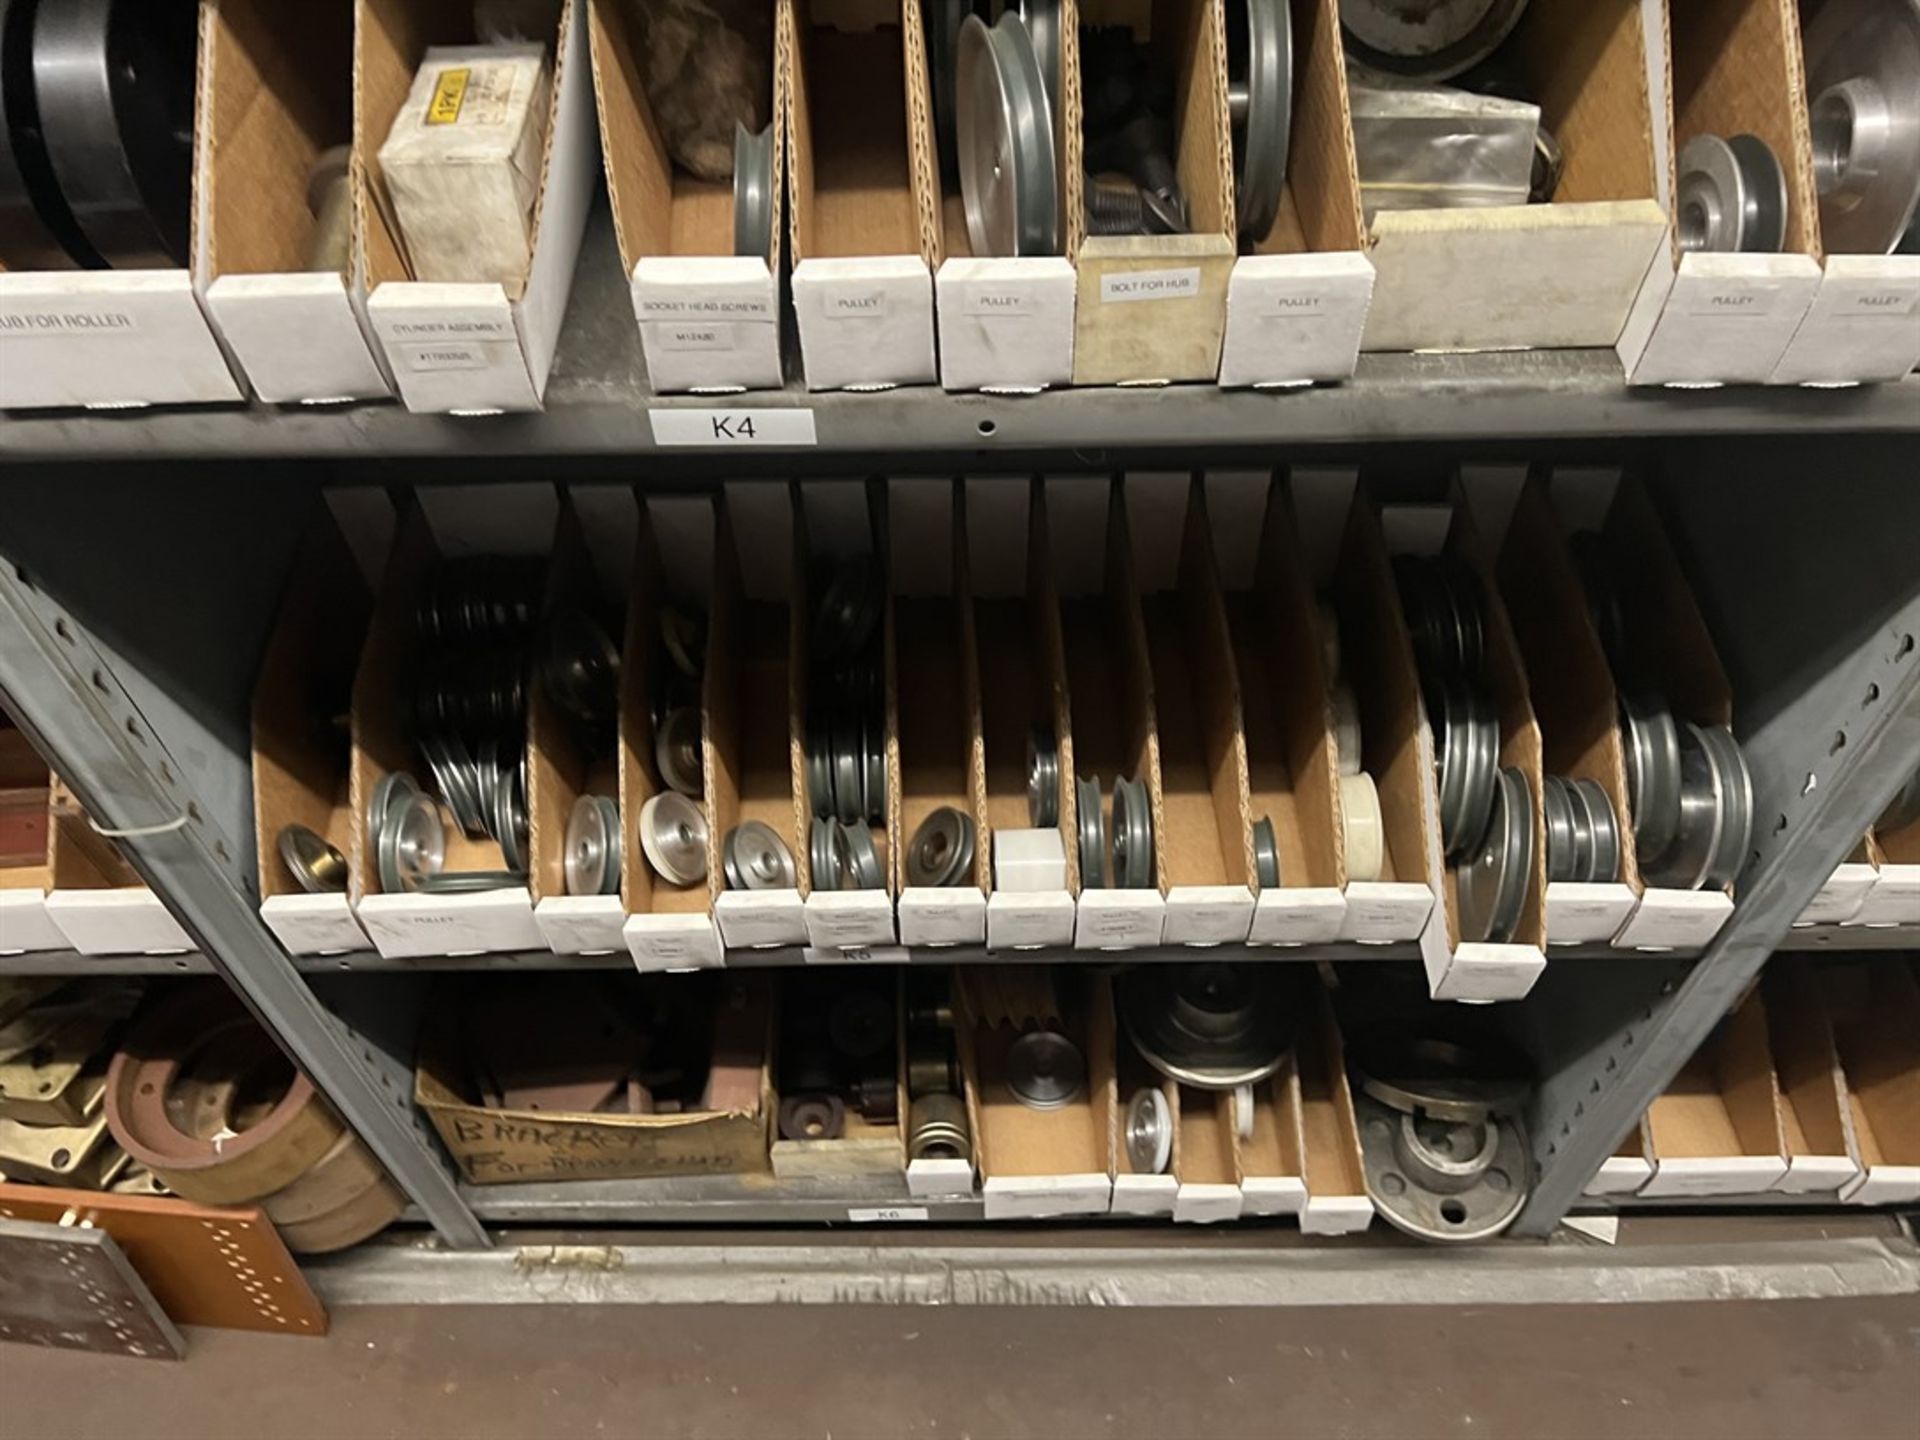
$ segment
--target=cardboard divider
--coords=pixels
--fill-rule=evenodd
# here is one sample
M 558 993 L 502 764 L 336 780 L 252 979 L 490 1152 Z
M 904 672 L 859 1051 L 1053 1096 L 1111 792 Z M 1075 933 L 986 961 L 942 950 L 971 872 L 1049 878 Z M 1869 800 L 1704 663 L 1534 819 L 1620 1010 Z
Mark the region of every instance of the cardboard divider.
M 1123 1025 L 1116 1024 L 1114 1132 L 1111 1141 L 1112 1167 L 1112 1214 L 1144 1217 L 1170 1217 L 1174 1215 L 1180 1182 L 1178 1174 L 1180 1086 L 1146 1063 Z M 1136 1171 L 1125 1140 L 1127 1117 L 1135 1094 L 1148 1087 L 1161 1093 L 1167 1103 L 1169 1116 L 1175 1120 L 1167 1166 L 1160 1172 Z
M 798 719 L 804 694 L 795 672 L 805 653 L 800 607 L 791 600 L 798 583 L 790 548 L 777 568 L 769 564 L 785 547 L 756 524 L 764 514 L 734 514 L 742 503 L 766 505 L 791 526 L 790 500 L 784 487 L 768 482 L 742 482 L 742 488 L 730 487 L 719 513 L 715 549 L 716 574 L 708 627 L 707 667 L 703 679 L 703 760 L 709 821 L 708 891 L 722 938 L 727 948 L 801 944 L 808 938 L 803 901 L 808 885 L 805 795 L 796 778 L 802 734 Z M 793 890 L 728 890 L 721 856 L 726 835 L 748 819 L 768 823 L 793 852 L 800 884 Z M 768 544 L 753 564 L 742 551 L 741 543 Z M 751 543 L 739 539 L 750 524 L 758 531 Z M 750 599 L 742 583 L 751 574 L 754 590 Z
M 1410 940 L 1426 931 L 1438 912 L 1450 945 L 1455 929 L 1446 899 L 1434 767 L 1436 755 L 1377 509 L 1366 492 L 1357 492 L 1349 509 L 1332 596 L 1339 623 L 1343 669 L 1359 705 L 1363 739 L 1362 770 L 1376 782 L 1385 840 L 1380 880 L 1369 883 L 1348 878 L 1342 938 L 1375 943 Z
M 1671 117 L 1665 154 L 1657 157 L 1671 179 L 1676 233 L 1703 219 L 1685 214 L 1678 196 L 1678 154 L 1695 136 L 1755 135 L 1766 144 L 1784 171 L 1787 205 L 1784 242 L 1779 253 L 1684 253 L 1674 238 L 1650 271 L 1643 305 L 1651 307 L 1660 295 L 1659 313 L 1641 347 L 1621 346 L 1631 383 L 1764 383 L 1774 372 L 1821 284 L 1814 181 L 1795 0 L 1696 0 L 1665 8 Z
M 1854 1204 L 1911 1203 L 1920 1199 L 1920 981 L 1889 957 L 1824 968 L 1817 977 L 1830 1019 L 1842 1071 L 1855 1157 L 1863 1174 L 1841 1196 Z
M 987 1220 L 1107 1213 L 1111 1205 L 1114 1122 L 1114 1021 L 1109 990 L 1104 978 L 1054 966 L 1050 969 L 1059 1012 L 1057 1026 L 1079 1049 L 1086 1062 L 1087 1082 L 1080 1097 L 1052 1111 L 1033 1110 L 1016 1098 L 1006 1080 L 1007 1055 L 1022 1032 L 1009 1025 L 977 1023 L 957 993 L 959 1053 L 970 1091 L 975 1159 L 981 1178 Z M 956 984 L 965 989 L 967 970 L 956 970 Z
M 1303 1023 L 1293 1051 L 1299 1085 L 1279 1090 L 1279 1120 L 1283 1133 L 1294 1129 L 1301 1137 L 1301 1176 L 1305 1183 L 1305 1202 L 1299 1213 L 1302 1233 L 1333 1235 L 1356 1233 L 1370 1226 L 1375 1210 L 1367 1192 L 1355 1113 L 1345 1065 L 1342 1039 L 1323 991 L 1311 1015 Z
M 641 43 L 631 4 L 595 0 L 589 5 L 590 43 L 603 157 L 615 234 L 631 289 L 652 391 L 720 392 L 776 387 L 782 382 L 780 283 L 784 229 L 785 119 L 773 7 L 766 6 L 770 87 L 761 112 L 773 126 L 772 252 L 769 258 L 735 255 L 732 184 L 699 178 L 675 165 L 643 84 L 636 53 Z
M 901 942 L 910 945 L 982 944 L 986 940 L 988 878 L 991 872 L 986 805 L 981 689 L 963 518 L 955 512 L 964 502 L 957 487 L 944 480 L 895 479 L 889 487 L 890 564 L 897 696 L 899 843 L 893 847 Z M 973 821 L 974 862 L 957 884 L 941 887 L 909 884 L 907 852 L 921 825 L 939 809 L 953 808 Z
M 1438 210 L 1382 210 L 1370 221 L 1371 257 L 1378 274 L 1362 349 L 1388 350 L 1622 347 L 1649 269 L 1665 251 L 1669 233 L 1653 145 L 1654 121 L 1642 0 L 1535 0 L 1498 52 L 1562 149 L 1565 167 L 1550 204 Z
M 311 249 L 318 223 L 309 177 L 318 156 L 353 140 L 354 10 L 348 4 L 286 5 L 264 0 L 212 0 L 202 6 L 200 83 L 202 135 L 195 153 L 205 241 L 201 271 L 208 309 L 259 397 L 273 403 L 385 398 L 393 391 L 364 315 L 366 294 L 360 265 L 365 246 L 365 211 L 350 200 L 358 177 L 346 170 L 347 253 L 336 266 L 313 270 Z
M 1855 1151 L 1846 1083 L 1835 1048 L 1833 1028 L 1809 965 L 1788 956 L 1775 956 L 1764 975 L 1763 992 L 1769 1039 L 1781 1099 L 1780 1112 L 1788 1162 L 1787 1173 L 1775 1188 L 1782 1192 L 1805 1194 L 1843 1192 L 1862 1175 Z
M 125 859 L 113 839 L 100 833 L 77 799 L 56 775 L 48 785 L 47 885 L 42 912 L 72 949 L 84 955 L 175 954 L 194 950 L 197 944 Z
M 351 720 L 353 752 L 349 795 L 355 826 L 349 860 L 349 893 L 361 924 L 379 952 L 387 958 L 545 949 L 545 941 L 533 918 L 531 891 L 523 888 L 451 895 L 381 894 L 374 843 L 365 822 L 376 786 L 388 772 L 406 771 L 422 791 L 433 795 L 432 774 L 409 735 L 408 718 L 421 651 L 415 615 L 441 561 L 457 555 L 546 555 L 553 536 L 555 496 L 548 486 L 526 485 L 416 492 L 416 501 L 403 517 L 378 590 L 353 686 Z M 443 800 L 435 796 L 445 834 L 445 872 L 504 869 L 502 848 L 492 838 L 467 838 Z
M 1081 874 L 1074 937 L 1076 949 L 1117 949 L 1156 945 L 1163 937 L 1169 876 L 1167 819 L 1154 712 L 1154 693 L 1124 507 L 1107 477 L 1049 477 L 1045 483 L 1050 513 L 1050 552 L 1057 584 L 1066 690 L 1076 697 L 1072 752 L 1062 751 L 1062 785 L 1070 787 L 1080 777 L 1099 780 L 1111 851 L 1111 796 L 1115 778 L 1124 777 L 1143 783 L 1149 795 L 1154 863 L 1149 888 L 1117 888 L 1108 857 L 1102 884 Z M 1068 839 L 1070 853 L 1077 853 L 1077 830 Z M 1069 757 L 1074 767 L 1071 779 L 1064 767 Z
M 1128 23 L 1173 72 L 1175 96 L 1172 115 L 1176 168 L 1192 231 L 1182 235 L 1088 237 L 1085 222 L 1084 140 L 1077 125 L 1069 129 L 1065 151 L 1068 250 L 1077 267 L 1073 382 L 1078 385 L 1214 380 L 1218 374 L 1235 246 L 1234 194 L 1226 90 L 1224 10 L 1220 0 L 1157 0 L 1149 6 L 1125 0 L 1083 0 L 1083 23 Z M 1070 78 L 1072 115 L 1087 81 L 1077 70 Z
M 1701 1047 L 1647 1112 L 1655 1172 L 1639 1193 L 1650 1196 L 1707 1196 L 1750 1195 L 1773 1189 L 1787 1176 L 1789 1163 L 1780 1094 L 1771 1055 L 1765 1007 L 1757 996 L 1748 998 Z
M 530 262 L 517 282 L 425 283 L 413 277 L 378 157 L 429 47 L 474 43 L 473 6 L 463 0 L 354 0 L 354 120 L 356 225 L 365 236 L 367 313 L 402 401 L 414 412 L 467 414 L 540 409 L 598 174 L 586 0 L 561 0 L 557 32 L 551 44 L 548 101 L 538 189 L 529 221 Z
M 811 6 L 804 0 L 779 0 L 777 15 L 784 93 L 793 270 L 792 292 L 808 389 L 868 389 L 931 382 L 936 378 L 932 273 L 939 263 L 941 242 L 920 0 L 843 0 Z
M 1877 927 L 1904 925 L 1920 926 L 1920 820 L 1898 830 L 1869 832 L 1867 843 L 1877 872 L 1874 884 L 1849 923 Z
M 350 854 L 359 825 L 350 801 L 352 746 L 350 727 L 352 682 L 373 605 L 368 586 L 330 512 L 316 513 L 294 564 L 254 685 L 251 709 L 253 804 L 261 919 L 295 956 L 370 950 L 371 943 L 355 917 L 348 893 L 308 893 L 280 856 L 278 837 L 286 826 L 299 824 L 312 830 L 344 856 Z
M 1279 869 L 1278 887 L 1260 887 L 1254 871 L 1255 905 L 1249 940 L 1263 944 L 1324 943 L 1339 937 L 1346 913 L 1346 873 L 1336 754 L 1317 608 L 1306 576 L 1288 494 L 1268 473 L 1213 472 L 1206 476 L 1207 505 L 1226 593 L 1223 600 L 1239 691 L 1247 766 L 1249 824 L 1264 818 L 1272 823 Z
M 1621 854 L 1619 880 L 1599 883 L 1551 882 L 1544 890 L 1548 944 L 1603 943 L 1613 938 L 1638 903 L 1633 881 L 1638 872 L 1628 802 L 1617 695 L 1580 580 L 1539 476 L 1522 487 L 1500 554 L 1498 575 L 1525 668 L 1532 702 L 1541 733 L 1543 774 L 1596 781 L 1607 794 L 1616 818 Z
M 1165 942 L 1204 945 L 1245 942 L 1252 924 L 1255 901 L 1247 752 L 1237 670 L 1215 561 L 1204 487 L 1190 474 L 1133 474 L 1123 478 L 1129 532 L 1148 652 L 1165 821 L 1160 853 L 1166 905 Z
M 1046 498 L 1043 483 L 984 477 L 966 482 L 963 513 L 980 709 L 982 803 L 979 848 L 987 861 L 987 943 L 992 950 L 1071 945 L 1079 880 L 1075 819 L 1073 734 L 1057 599 L 1053 588 Z M 1036 726 L 1053 734 L 1059 757 L 1058 829 L 1065 863 L 1060 888 L 1017 891 L 1002 885 L 993 868 L 995 831 L 1032 829 L 1025 748 Z
M 1237 1141 L 1243 1215 L 1300 1215 L 1307 1202 L 1305 1174 L 1305 1142 L 1299 1072 L 1295 1054 L 1290 1051 L 1279 1072 L 1254 1087 L 1255 1104 L 1253 1134 Z
M 620 688 L 618 776 L 623 833 L 621 903 L 626 913 L 623 938 L 641 971 L 720 965 L 725 957 L 712 913 L 713 893 L 707 878 L 690 885 L 676 885 L 655 872 L 638 841 L 638 820 L 647 802 L 666 789 L 655 760 L 654 702 L 701 704 L 706 725 L 703 681 L 679 674 L 666 654 L 661 638 L 661 619 L 670 605 L 686 614 L 705 615 L 717 568 L 710 560 L 705 569 L 705 594 L 669 574 L 664 552 L 675 536 L 663 536 L 652 505 L 641 505 L 623 640 Z M 694 521 L 703 527 L 709 556 L 713 551 L 715 519 L 711 505 L 701 499 Z M 710 836 L 716 824 L 711 787 L 704 786 L 700 805 Z M 704 669 L 713 663 L 710 650 L 697 658 Z M 703 745 L 703 780 L 712 773 Z
M 944 255 L 934 275 L 941 383 L 947 389 L 1022 394 L 1069 383 L 1072 377 L 1076 283 L 1072 263 L 1067 259 L 1069 198 L 1065 135 L 1081 131 L 1079 86 L 1067 82 L 1078 70 L 1079 25 L 1077 0 L 1060 0 L 1057 17 L 1060 74 L 1053 78 L 1053 143 L 1060 217 L 1060 254 L 1041 256 L 981 257 L 973 256 L 960 184 L 940 176 L 936 146 L 934 175 L 940 187 L 938 225 Z
M 6 715 L 0 711 L 0 826 L 8 839 L 0 858 L 0 956 L 68 949 L 69 942 L 47 915 L 45 899 L 54 882 L 50 855 L 54 825 L 51 806 L 53 778 L 46 763 Z
M 1240 1218 L 1243 1203 L 1240 1185 L 1240 1144 L 1235 1121 L 1235 1097 L 1232 1091 L 1206 1091 L 1178 1085 L 1177 1109 L 1178 1149 L 1176 1172 L 1179 1183 L 1173 1210 L 1174 1221 L 1206 1223 Z
M 1618 573 L 1633 579 L 1620 589 L 1625 628 L 1648 684 L 1664 695 L 1677 722 L 1731 726 L 1732 692 L 1704 619 L 1649 494 L 1641 482 L 1630 477 L 1617 483 L 1601 531 Z M 1729 892 L 1672 890 L 1648 886 L 1639 872 L 1637 850 L 1627 852 L 1636 867 L 1627 874 L 1640 893 L 1639 904 L 1614 942 L 1631 948 L 1666 949 L 1704 947 L 1733 910 Z M 1554 496 L 1565 515 L 1572 493 L 1556 486 Z M 1756 815 L 1755 827 L 1768 822 Z
M 1293 60 L 1287 177 L 1275 219 L 1265 235 L 1241 238 L 1247 252 L 1235 262 L 1228 291 L 1226 327 L 1218 381 L 1224 386 L 1282 386 L 1348 378 L 1354 370 L 1374 283 L 1360 201 L 1337 0 L 1292 0 L 1289 17 Z

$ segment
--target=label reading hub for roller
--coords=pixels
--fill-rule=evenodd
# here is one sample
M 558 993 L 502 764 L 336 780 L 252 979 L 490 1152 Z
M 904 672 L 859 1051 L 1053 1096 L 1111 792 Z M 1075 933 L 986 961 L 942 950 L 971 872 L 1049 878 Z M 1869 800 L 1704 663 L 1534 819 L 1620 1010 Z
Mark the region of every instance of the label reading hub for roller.
M 1104 275 L 1101 281 L 1102 303 L 1116 303 L 1196 297 L 1200 291 L 1201 271 L 1197 266 L 1174 269 L 1111 273 Z
M 74 336 L 101 337 L 134 333 L 140 328 L 135 316 L 125 311 L 88 309 L 0 314 L 0 337 L 15 339 L 54 336 Z
M 762 409 L 674 409 L 653 409 L 649 414 L 654 443 L 660 446 L 809 447 L 817 444 L 813 410 L 798 408 Z

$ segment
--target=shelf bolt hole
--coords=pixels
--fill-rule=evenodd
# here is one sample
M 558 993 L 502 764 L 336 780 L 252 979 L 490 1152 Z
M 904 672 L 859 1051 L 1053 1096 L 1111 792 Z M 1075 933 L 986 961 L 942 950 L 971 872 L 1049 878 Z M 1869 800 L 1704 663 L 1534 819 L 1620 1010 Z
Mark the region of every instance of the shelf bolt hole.
M 74 638 L 70 628 L 65 619 L 61 617 L 56 619 L 54 628 L 57 636 L 66 643 L 70 645 L 74 644 Z
M 1846 746 L 1848 738 L 1845 731 L 1836 731 L 1830 746 L 1830 755 L 1837 754 Z
M 981 419 L 977 425 L 978 433 L 983 436 L 991 436 L 997 431 L 997 423 L 991 419 Z M 1909 646 L 1911 643 L 1911 637 L 1909 637 Z
M 1876 702 L 1880 697 L 1880 690 L 1877 683 L 1870 683 L 1863 703 L 1863 708 Z
M 1896 650 L 1894 660 L 1899 661 L 1904 660 L 1914 652 L 1916 643 L 1914 635 L 1906 632 L 1902 637 L 1899 645 Z
M 1787 817 L 1780 815 L 1776 819 L 1773 829 L 1773 833 L 1777 835 L 1783 833 L 1787 828 L 1789 823 Z

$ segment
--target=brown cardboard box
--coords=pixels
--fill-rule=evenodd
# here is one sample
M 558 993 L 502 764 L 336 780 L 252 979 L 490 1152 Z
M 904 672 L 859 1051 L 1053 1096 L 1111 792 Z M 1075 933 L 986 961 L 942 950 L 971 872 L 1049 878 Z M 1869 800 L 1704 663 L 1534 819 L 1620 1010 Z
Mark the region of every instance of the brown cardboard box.
M 1856 1204 L 1911 1203 L 1920 1197 L 1920 983 L 1891 957 L 1878 958 L 1824 969 L 1819 976 L 1823 998 L 1833 1021 L 1835 1043 L 1844 1075 L 1855 1157 L 1863 1175 L 1841 1198 Z
M 1764 1005 L 1756 994 L 1739 1007 L 1689 1061 L 1647 1114 L 1655 1172 L 1640 1194 L 1703 1196 L 1751 1195 L 1773 1189 L 1788 1173 L 1787 1141 L 1781 1115 L 1781 1099 L 1770 1049 Z

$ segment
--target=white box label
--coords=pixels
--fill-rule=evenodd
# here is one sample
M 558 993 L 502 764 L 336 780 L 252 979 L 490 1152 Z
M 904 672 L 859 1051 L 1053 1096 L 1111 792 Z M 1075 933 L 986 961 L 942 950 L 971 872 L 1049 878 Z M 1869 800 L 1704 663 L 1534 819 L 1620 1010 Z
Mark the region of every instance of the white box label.
M 408 369 L 418 372 L 463 371 L 482 370 L 488 368 L 491 362 L 488 356 L 473 346 L 449 342 L 441 344 L 403 347 Z
M 884 317 L 887 309 L 887 294 L 883 289 L 859 294 L 830 294 L 826 296 L 823 312 L 825 319 L 871 319 Z
M 1889 290 L 1864 292 L 1838 297 L 1831 311 L 1833 315 L 1872 319 L 1897 319 L 1912 314 L 1920 304 L 1920 292 Z
M 961 313 L 977 317 L 1022 316 L 1030 314 L 1033 308 L 1032 296 L 1024 292 L 989 292 L 968 289 L 962 292 Z
M 840 965 L 851 964 L 905 964 L 912 959 L 908 948 L 901 946 L 871 946 L 851 945 L 847 946 L 809 946 L 802 951 L 804 963 Z
M 1803 303 L 1796 291 L 1784 288 L 1762 288 L 1744 283 L 1723 289 L 1699 290 L 1689 286 L 1681 312 L 1690 316 L 1709 316 L 1721 318 L 1757 319 L 1770 317 L 1790 302 Z
M 709 299 L 665 299 L 648 297 L 640 300 L 641 319 L 645 321 L 724 321 L 735 319 L 764 321 L 771 318 L 771 307 L 765 300 L 749 298 Z
M 655 343 L 665 350 L 680 352 L 730 352 L 737 348 L 734 327 L 726 322 L 699 323 L 686 322 L 657 325 L 654 335 Z
M 420 344 L 461 341 L 518 341 L 511 320 L 504 318 L 464 318 L 455 320 L 411 320 L 390 322 L 386 328 L 393 339 L 404 344 Z
M 804 408 L 746 409 L 659 409 L 648 412 L 655 445 L 666 446 L 812 446 L 817 443 L 813 410 Z
M 1119 303 L 1194 297 L 1200 293 L 1201 271 L 1197 266 L 1174 269 L 1110 273 L 1102 276 L 1101 295 L 1103 303 Z
M 848 1208 L 847 1219 L 854 1223 L 923 1222 L 929 1220 L 929 1209 L 921 1206 L 884 1206 L 874 1207 Z

